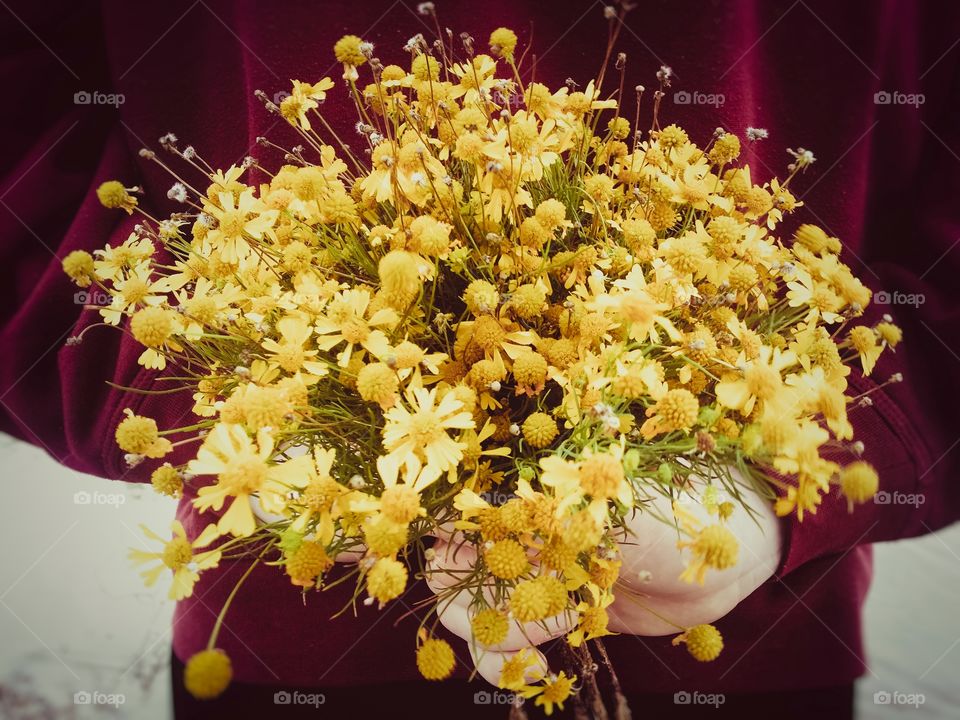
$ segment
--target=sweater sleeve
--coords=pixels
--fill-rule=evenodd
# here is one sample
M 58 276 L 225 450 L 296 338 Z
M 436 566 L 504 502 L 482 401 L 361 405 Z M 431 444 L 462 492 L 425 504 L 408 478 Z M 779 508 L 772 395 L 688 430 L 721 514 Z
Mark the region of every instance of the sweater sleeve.
M 894 353 L 886 351 L 869 379 L 854 374 L 850 387 L 856 392 L 870 392 L 872 406 L 849 409 L 856 439 L 865 443 L 863 459 L 874 465 L 881 479 L 877 498 L 848 512 L 846 502 L 835 489 L 814 515 L 784 520 L 785 544 L 780 576 L 823 555 L 844 553 L 856 545 L 911 537 L 934 531 L 960 519 L 960 425 L 957 420 L 960 403 L 960 307 L 956 302 L 956 279 L 960 274 L 960 220 L 956 212 L 956 198 L 960 196 L 960 134 L 953 116 L 960 86 L 957 62 L 946 57 L 928 79 L 926 104 L 882 109 L 898 115 L 878 118 L 877 128 L 885 131 L 876 137 L 874 154 L 887 150 L 900 156 L 886 164 L 874 158 L 864 237 L 848 261 L 874 289 L 874 299 L 861 323 L 871 325 L 888 316 L 904 330 L 904 340 Z M 876 385 L 899 373 L 903 380 L 878 389 Z
M 93 286 L 82 292 L 62 273 L 61 262 L 68 252 L 119 244 L 128 237 L 137 219 L 100 207 L 95 194 L 96 185 L 110 178 L 138 182 L 133 153 L 115 108 L 75 102 L 75 92 L 109 91 L 101 48 L 99 13 L 89 5 L 16 3 L 8 10 L 24 23 L 6 22 L 2 34 L 7 57 L 0 66 L 0 80 L 8 96 L 37 99 L 14 105 L 0 159 L 0 266 L 4 279 L 0 292 L 0 430 L 42 447 L 56 460 L 76 470 L 107 477 L 140 480 L 148 476 L 150 465 L 127 469 L 112 436 L 124 408 L 148 404 L 160 422 L 177 420 L 191 407 L 189 395 L 128 395 L 120 387 L 152 388 L 156 377 L 136 365 L 140 350 L 128 334 L 103 326 L 95 305 L 105 301 Z M 23 24 L 52 47 L 45 49 L 23 28 Z M 83 333 L 81 344 L 67 344 L 67 339 Z M 43 88 L 36 87 L 37 78 L 44 78 Z

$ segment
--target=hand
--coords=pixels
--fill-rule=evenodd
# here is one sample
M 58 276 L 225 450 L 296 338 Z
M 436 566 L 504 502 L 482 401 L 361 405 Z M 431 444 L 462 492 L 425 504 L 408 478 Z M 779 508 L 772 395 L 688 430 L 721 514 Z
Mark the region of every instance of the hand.
M 680 579 L 689 558 L 689 551 L 677 549 L 679 535 L 676 527 L 657 518 L 673 518 L 670 499 L 658 498 L 641 513 L 635 514 L 629 524 L 630 534 L 620 544 L 622 566 L 615 592 L 617 599 L 608 607 L 609 629 L 614 632 L 648 636 L 679 634 L 684 628 L 703 623 L 711 623 L 721 618 L 772 576 L 780 561 L 781 551 L 780 526 L 768 502 L 743 484 L 741 488 L 744 501 L 754 511 L 752 515 L 738 505 L 725 524 L 740 543 L 737 565 L 725 570 L 708 569 L 703 586 Z M 439 620 L 450 631 L 468 641 L 472 657 L 479 674 L 494 685 L 498 683 L 503 663 L 520 649 L 539 645 L 574 629 L 575 617 L 557 615 L 543 623 L 513 623 L 507 639 L 495 647 L 472 647 L 469 610 L 470 593 L 445 594 L 478 559 L 473 546 L 458 543 L 456 538 L 437 539 L 428 569 L 427 583 L 442 599 L 438 605 Z M 718 522 L 717 517 L 709 515 L 699 502 L 689 502 L 683 507 L 706 525 Z M 546 669 L 546 659 L 536 650 L 541 672 Z

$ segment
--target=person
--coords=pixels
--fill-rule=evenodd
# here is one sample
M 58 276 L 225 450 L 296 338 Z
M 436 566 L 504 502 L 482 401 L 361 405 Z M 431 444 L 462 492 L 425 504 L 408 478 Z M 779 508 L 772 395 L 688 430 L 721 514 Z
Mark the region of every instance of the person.
M 617 50 L 626 53 L 630 82 L 652 84 L 657 69 L 668 63 L 675 79 L 660 112 L 703 141 L 718 125 L 734 133 L 762 127 L 770 139 L 749 145 L 745 158 L 757 178 L 783 172 L 786 145 L 801 143 L 821 160 L 796 183 L 804 203 L 795 220 L 819 224 L 843 241 L 846 262 L 879 294 L 866 319 L 889 313 L 904 330 L 906 341 L 881 361 L 874 378 L 903 377 L 883 386 L 854 374 L 850 383 L 873 402 L 850 413 L 864 456 L 879 472 L 883 501 L 848 512 L 844 500 L 833 495 L 804 523 L 763 515 L 760 525 L 737 528 L 747 550 L 737 574 L 678 598 L 672 586 L 677 550 L 641 519 L 624 577 L 659 606 L 697 621 L 716 621 L 727 645 L 719 660 L 705 665 L 674 649 L 655 617 L 622 608 L 606 646 L 635 712 L 697 712 L 689 693 L 722 693 L 726 701 L 711 718 L 758 708 L 787 718 L 818 711 L 838 719 L 852 714 L 852 682 L 866 670 L 860 615 L 871 578 L 871 544 L 932 532 L 960 515 L 956 411 L 960 390 L 960 322 L 950 297 L 960 265 L 960 222 L 953 211 L 960 188 L 960 139 L 956 125 L 960 8 L 899 2 L 882 4 L 740 0 L 710 7 L 692 0 L 646 3 L 629 14 Z M 280 162 L 256 137 L 291 146 L 295 137 L 253 97 L 254 90 L 283 91 L 292 77 L 312 81 L 337 72 L 330 48 L 348 31 L 372 41 L 383 59 L 401 62 L 407 37 L 433 31 L 432 21 L 404 2 L 183 2 L 156 5 L 10 2 L 2 28 L 6 59 L 0 71 L 10 104 L 0 156 L 0 294 L 0 430 L 36 444 L 75 470 L 127 481 L 147 480 L 151 465 L 128 468 L 112 434 L 126 407 L 171 426 L 180 424 L 192 406 L 188 394 L 129 395 L 119 388 L 159 389 L 158 373 L 137 366 L 138 346 L 124 334 L 97 327 L 96 298 L 78 296 L 59 266 L 67 252 L 122 242 L 136 222 L 100 208 L 93 189 L 108 179 L 142 186 L 141 204 L 158 216 L 170 211 L 167 176 L 137 154 L 168 129 L 199 149 L 212 165 L 223 168 L 249 154 Z M 173 628 L 174 682 L 178 718 L 240 710 L 280 713 L 276 692 L 322 692 L 328 712 L 490 715 L 492 702 L 461 642 L 458 682 L 428 684 L 417 675 L 406 614 L 443 585 L 442 571 L 430 586 L 420 582 L 383 611 L 369 606 L 331 618 L 350 598 L 345 584 L 303 599 L 274 568 L 258 567 L 229 610 L 219 642 L 233 660 L 235 683 L 213 706 L 191 701 L 181 689 L 182 661 L 204 646 L 218 609 L 247 565 L 228 561 L 202 577 L 193 596 L 178 604 Z M 496 26 L 514 27 L 531 50 L 527 71 L 543 82 L 585 81 L 600 69 L 608 22 L 599 3 L 489 0 L 482 4 L 438 3 L 440 25 L 483 38 Z M 349 99 L 331 94 L 323 115 L 345 137 L 353 131 Z M 189 491 L 177 514 L 192 536 L 207 522 L 192 510 Z M 462 621 L 452 610 L 444 625 L 462 637 Z M 437 569 L 456 564 L 437 544 Z M 561 652 L 563 642 L 544 635 L 546 652 Z

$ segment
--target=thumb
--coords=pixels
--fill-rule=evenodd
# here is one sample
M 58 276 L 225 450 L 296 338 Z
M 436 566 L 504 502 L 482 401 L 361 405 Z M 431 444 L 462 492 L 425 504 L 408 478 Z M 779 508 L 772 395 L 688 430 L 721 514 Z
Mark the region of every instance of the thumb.
M 526 653 L 529 664 L 524 673 L 524 684 L 536 683 L 547 674 L 549 668 L 545 656 L 537 648 L 530 646 L 514 652 L 490 650 L 479 647 L 472 643 L 468 643 L 471 655 L 478 674 L 494 687 L 500 687 L 504 665 L 519 653 Z

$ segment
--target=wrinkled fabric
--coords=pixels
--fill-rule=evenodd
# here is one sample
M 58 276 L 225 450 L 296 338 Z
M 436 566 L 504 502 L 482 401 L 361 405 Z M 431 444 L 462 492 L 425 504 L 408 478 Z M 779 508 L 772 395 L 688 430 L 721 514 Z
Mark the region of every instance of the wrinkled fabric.
M 956 409 L 960 395 L 960 320 L 954 283 L 960 269 L 956 199 L 960 194 L 958 118 L 958 6 L 944 3 L 655 0 L 629 15 L 617 49 L 627 53 L 626 106 L 632 108 L 634 84 L 653 88 L 660 63 L 672 65 L 676 78 L 663 104 L 662 121 L 681 123 L 702 144 L 718 125 L 742 135 L 746 126 L 766 128 L 771 139 L 744 148 L 755 181 L 785 174 L 786 146 L 812 148 L 819 161 L 793 187 L 806 204 L 781 226 L 785 237 L 801 222 L 816 222 L 844 242 L 844 260 L 875 290 L 924 296 L 923 305 L 873 305 L 866 321 L 888 312 L 905 329 L 905 344 L 882 359 L 872 379 L 853 377 L 855 387 L 872 390 L 873 406 L 851 410 L 852 423 L 891 500 L 921 494 L 923 504 L 869 503 L 850 514 L 836 492 L 805 522 L 784 521 L 784 560 L 775 576 L 718 623 L 727 647 L 716 663 L 699 664 L 667 638 L 611 637 L 606 642 L 628 692 L 691 690 L 737 692 L 842 685 L 865 671 L 860 614 L 871 576 L 870 543 L 914 536 L 945 526 L 960 515 Z M 433 27 L 403 3 L 353 2 L 208 2 L 122 3 L 11 2 L 0 14 L 0 79 L 7 98 L 0 166 L 0 429 L 44 447 L 57 460 L 77 470 L 117 479 L 144 481 L 157 462 L 127 469 L 112 434 L 125 408 L 156 418 L 161 429 L 190 422 L 188 394 L 128 394 L 113 386 L 162 391 L 165 382 L 135 363 L 141 349 L 123 333 L 98 326 L 98 313 L 81 308 L 59 262 L 69 251 L 122 243 L 137 220 L 99 206 L 93 189 L 108 178 L 144 187 L 142 205 L 156 217 L 176 209 L 165 197 L 173 179 L 136 152 L 146 143 L 156 149 L 158 136 L 171 130 L 217 168 L 253 155 L 269 168 L 283 161 L 279 152 L 256 145 L 261 134 L 289 148 L 297 136 L 252 96 L 257 88 L 272 94 L 287 89 L 290 79 L 340 78 L 331 45 L 347 31 L 373 41 L 383 62 L 405 63 L 404 41 Z M 229 652 L 238 681 L 329 687 L 415 680 L 414 644 L 416 601 L 429 596 L 421 583 L 383 611 L 361 604 L 330 620 L 351 602 L 347 583 L 304 598 L 275 568 L 255 569 L 227 615 L 218 644 Z M 488 0 L 483 3 L 438 2 L 443 26 L 472 33 L 481 51 L 492 28 L 510 25 L 533 50 L 524 63 L 537 80 L 559 86 L 569 76 L 582 86 L 600 69 L 607 32 L 600 4 Z M 181 659 L 204 647 L 215 616 L 246 564 L 226 562 L 202 578 L 193 597 L 179 604 L 174 623 L 174 650 Z M 348 140 L 354 137 L 354 106 L 339 86 L 321 110 Z M 73 103 L 79 90 L 124 94 L 120 107 Z M 876 92 L 924 93 L 921 106 L 875 102 Z M 724 98 L 719 106 L 675 103 L 676 91 Z M 178 514 L 194 534 L 212 518 L 197 516 L 185 498 Z M 905 381 L 876 390 L 876 385 L 897 371 Z M 65 338 L 83 332 L 83 343 L 65 348 Z M 640 113 L 649 123 L 650 90 Z M 196 184 L 203 178 L 178 165 Z

